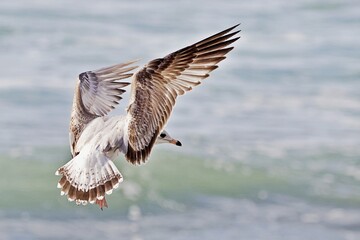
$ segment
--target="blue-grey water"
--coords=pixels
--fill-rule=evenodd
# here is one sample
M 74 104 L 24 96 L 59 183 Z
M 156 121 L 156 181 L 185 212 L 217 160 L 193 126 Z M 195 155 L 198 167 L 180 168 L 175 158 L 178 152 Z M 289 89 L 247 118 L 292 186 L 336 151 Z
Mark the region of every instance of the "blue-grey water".
M 0 239 L 210 239 L 281 239 L 292 240 L 309 239 L 350 240 L 360 239 L 360 4 L 358 0 L 240 1 L 236 0 L 218 1 L 124 1 L 15 0 L 0 2 Z M 119 190 L 108 197 L 110 208 L 100 212 L 95 206 L 76 206 L 59 195 L 55 170 L 70 158 L 68 143 L 68 124 L 74 86 L 78 73 L 134 59 L 141 59 L 141 65 L 154 58 L 160 57 L 224 29 L 240 22 L 241 39 L 234 44 L 235 48 L 203 84 L 179 99 L 167 127 L 172 136 L 182 141 L 183 147 L 157 146 L 148 163 L 143 166 L 131 166 L 121 158 L 116 162 L 125 179 Z M 127 104 L 127 94 L 114 114 L 122 114 Z

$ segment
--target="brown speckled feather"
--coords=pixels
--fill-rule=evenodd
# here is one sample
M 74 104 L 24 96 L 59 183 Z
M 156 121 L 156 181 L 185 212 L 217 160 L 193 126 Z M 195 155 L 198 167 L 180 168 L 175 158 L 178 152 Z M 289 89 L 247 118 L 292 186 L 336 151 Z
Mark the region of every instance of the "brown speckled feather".
M 155 143 L 160 143 L 165 139 L 158 134 L 164 134 L 163 129 L 169 118 L 178 96 L 183 94 L 200 84 L 202 80 L 208 77 L 210 72 L 217 68 L 217 64 L 224 59 L 227 53 L 233 49 L 230 45 L 238 39 L 237 25 L 187 47 L 170 54 L 163 58 L 156 59 L 150 62 L 136 74 L 131 85 L 131 96 L 126 116 L 105 117 L 120 101 L 123 88 L 130 83 L 121 81 L 133 75 L 129 72 L 136 68 L 131 66 L 131 62 L 97 70 L 85 72 L 79 75 L 79 80 L 76 86 L 70 125 L 70 141 L 73 158 L 54 173 L 61 176 L 57 187 L 61 189 L 61 194 L 67 196 L 68 200 L 81 204 L 93 203 L 98 204 L 100 208 L 107 207 L 105 195 L 109 194 L 121 184 L 123 178 L 113 161 L 120 153 L 124 153 L 128 161 L 134 164 L 141 164 L 147 160 Z
M 218 67 L 216 64 L 225 59 L 225 55 L 234 48 L 228 46 L 240 37 L 233 37 L 240 31 L 233 31 L 238 25 L 230 28 L 194 44 L 170 54 L 163 58 L 153 60 L 146 66 L 136 74 L 132 84 L 132 93 L 128 110 L 128 149 L 126 155 L 126 159 L 133 164 L 139 164 L 146 161 L 154 144 L 156 139 L 169 118 L 177 97 L 192 89 L 192 87 L 199 85 L 201 81 L 209 76 L 209 73 Z

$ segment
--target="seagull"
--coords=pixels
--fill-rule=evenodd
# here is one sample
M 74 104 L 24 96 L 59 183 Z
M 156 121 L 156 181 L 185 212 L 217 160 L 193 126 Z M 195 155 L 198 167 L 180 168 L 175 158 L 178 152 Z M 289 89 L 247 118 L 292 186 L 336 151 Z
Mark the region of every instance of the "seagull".
M 108 207 L 105 196 L 111 194 L 119 185 L 123 181 L 123 177 L 113 162 L 122 153 L 128 162 L 138 165 L 146 162 L 155 144 L 168 143 L 181 146 L 181 142 L 171 137 L 165 128 L 178 96 L 182 95 L 201 83 L 216 68 L 218 63 L 226 58 L 225 55 L 235 47 L 229 46 L 240 38 L 237 31 L 238 24 L 196 43 L 169 54 L 162 58 L 154 59 L 134 74 L 132 71 L 139 67 L 133 65 L 138 61 L 132 61 L 79 74 L 75 88 L 70 123 L 69 136 L 72 159 L 57 170 L 55 174 L 61 176 L 57 186 L 61 191 L 61 195 L 66 195 L 69 201 L 75 201 L 77 205 L 96 204 L 101 208 Z M 115 116 L 107 116 L 114 109 L 121 99 L 121 95 L 125 92 L 124 88 L 131 84 L 123 80 L 132 77 L 129 103 L 125 115 Z

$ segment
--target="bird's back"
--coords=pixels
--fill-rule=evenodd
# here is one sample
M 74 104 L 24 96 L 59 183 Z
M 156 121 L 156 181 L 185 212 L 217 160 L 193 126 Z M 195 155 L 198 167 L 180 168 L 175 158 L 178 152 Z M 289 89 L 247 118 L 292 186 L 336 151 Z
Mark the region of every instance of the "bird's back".
M 125 125 L 125 116 L 118 116 L 108 117 L 100 117 L 93 120 L 85 127 L 78 140 L 75 148 L 76 152 L 80 152 L 82 148 L 86 145 L 92 145 L 92 147 L 98 151 L 105 152 L 110 158 L 116 152 L 121 152 L 126 153 L 128 141 L 126 136 L 124 127 Z

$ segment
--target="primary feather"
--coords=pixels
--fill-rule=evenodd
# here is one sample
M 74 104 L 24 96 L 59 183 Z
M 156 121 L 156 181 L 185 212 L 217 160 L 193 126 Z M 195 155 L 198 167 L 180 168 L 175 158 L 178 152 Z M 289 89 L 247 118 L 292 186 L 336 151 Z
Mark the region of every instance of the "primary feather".
M 170 115 L 176 100 L 177 96 L 182 95 L 196 86 L 200 84 L 202 80 L 208 77 L 210 72 L 218 67 L 216 64 L 225 59 L 225 55 L 234 48 L 228 46 L 239 38 L 237 37 L 230 39 L 240 31 L 230 32 L 237 26 L 234 26 L 199 42 L 172 53 L 163 58 L 153 60 L 149 63 L 135 75 L 132 85 L 131 100 L 128 108 L 127 125 L 129 140 L 128 149 L 126 155 L 126 159 L 132 163 L 140 163 L 146 161 L 158 135 L 166 123 Z
M 77 204 L 95 203 L 106 207 L 105 194 L 109 194 L 116 188 L 122 180 L 122 176 L 112 161 L 122 152 L 128 161 L 134 164 L 141 164 L 147 160 L 155 143 L 166 141 L 159 136 L 162 131 L 164 136 L 168 133 L 163 129 L 169 118 L 177 98 L 201 83 L 203 79 L 209 77 L 209 73 L 217 68 L 217 64 L 226 58 L 226 54 L 233 49 L 230 45 L 240 38 L 236 35 L 240 32 L 234 30 L 236 25 L 203 40 L 165 56 L 151 61 L 134 75 L 131 85 L 131 94 L 126 116 L 107 117 L 107 115 L 119 102 L 126 86 L 131 83 L 122 81 L 132 76 L 132 71 L 137 67 L 132 65 L 134 61 L 116 65 L 98 70 L 81 73 L 76 86 L 70 123 L 70 149 L 74 158 L 55 172 L 62 176 L 58 184 L 62 194 L 67 195 L 69 200 L 75 200 Z M 182 144 L 172 139 L 171 143 Z

